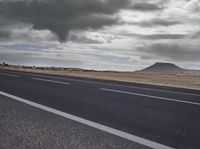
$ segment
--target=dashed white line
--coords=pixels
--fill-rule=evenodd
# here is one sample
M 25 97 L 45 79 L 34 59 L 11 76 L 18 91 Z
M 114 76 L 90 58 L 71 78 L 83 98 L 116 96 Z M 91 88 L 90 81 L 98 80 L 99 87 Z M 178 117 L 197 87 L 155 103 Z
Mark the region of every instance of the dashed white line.
M 8 97 L 15 100 L 32 106 L 38 108 L 55 114 L 78 122 L 89 126 L 103 131 L 120 137 L 126 139 L 143 145 L 151 148 L 158 149 L 174 149 L 171 147 L 169 147 L 165 145 L 155 142 L 139 137 L 122 131 L 116 129 L 100 124 L 84 119 L 67 113 L 63 112 L 60 111 L 43 105 L 33 102 L 27 100 L 10 94 L 0 91 L 0 94 L 4 96 Z
M 123 94 L 127 94 L 139 96 L 147 97 L 155 99 L 160 99 L 170 101 L 184 103 L 189 104 L 196 105 L 200 106 L 200 103 L 188 101 L 186 101 L 175 99 L 168 98 L 156 96 L 149 95 L 136 93 L 124 91 L 111 89 L 103 88 L 101 88 L 101 90 L 111 92 L 119 93 Z
M 25 74 L 41 77 L 52 78 L 66 80 L 80 82 L 86 83 L 97 84 L 104 85 L 117 86 L 127 88 L 138 89 L 142 89 L 152 91 L 157 91 L 169 93 L 180 94 L 184 95 L 199 96 L 200 98 L 200 94 L 193 93 L 183 92 L 177 91 L 173 91 L 161 89 L 157 89 L 153 88 L 143 87 L 133 86 L 127 85 L 108 83 L 96 81 L 83 80 L 79 79 L 75 79 L 64 77 L 49 76 L 48 74 L 43 74 L 39 75 L 41 74 L 27 73 L 20 72 L 16 72 L 14 73 L 21 74 Z M 111 79 L 110 81 L 112 81 Z
M 20 76 L 16 75 L 5 73 L 0 73 L 0 75 L 12 77 L 18 77 Z
M 67 82 L 63 82 L 52 80 L 50 80 L 38 78 L 31 78 L 34 80 L 43 81 L 48 82 L 61 84 L 68 85 L 71 84 Z
M 180 94 L 184 95 L 199 96 L 200 98 L 200 94 L 190 93 L 177 91 L 173 91 L 161 89 L 157 89 L 144 87 L 140 87 L 127 85 L 118 84 L 108 83 L 95 81 L 83 80 L 79 79 L 75 79 L 64 77 L 49 76 L 45 74 L 44 75 L 32 74 L 33 75 L 42 77 L 51 78 L 66 80 L 80 82 L 86 83 L 97 84 L 104 85 L 117 86 L 127 88 L 138 89 L 142 89 L 152 91 L 157 91 L 169 93 Z M 108 80 L 111 81 L 113 80 Z

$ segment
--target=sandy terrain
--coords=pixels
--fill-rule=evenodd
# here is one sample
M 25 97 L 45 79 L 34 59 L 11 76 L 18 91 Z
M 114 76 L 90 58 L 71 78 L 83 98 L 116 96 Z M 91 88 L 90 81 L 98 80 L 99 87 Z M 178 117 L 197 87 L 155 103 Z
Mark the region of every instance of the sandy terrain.
M 168 86 L 179 87 L 183 88 L 196 89 L 200 90 L 200 75 L 184 74 L 170 74 L 158 73 L 138 72 L 123 72 L 103 71 L 93 71 L 78 69 L 55 68 L 40 68 L 16 66 L 12 66 L 6 67 L 4 65 L 4 68 L 0 67 L 0 69 L 9 70 L 20 71 L 27 72 L 31 72 L 48 74 L 52 74 L 66 76 L 74 76 L 92 78 L 102 79 L 109 80 L 114 80 L 128 82 L 140 83 L 157 85 Z

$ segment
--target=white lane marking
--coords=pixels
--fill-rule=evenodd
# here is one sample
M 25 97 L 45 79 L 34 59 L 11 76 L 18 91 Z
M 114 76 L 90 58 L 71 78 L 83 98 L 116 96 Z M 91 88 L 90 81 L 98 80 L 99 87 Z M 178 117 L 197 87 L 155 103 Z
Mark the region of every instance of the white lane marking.
M 32 106 L 38 108 L 55 114 L 66 118 L 89 126 L 103 131 L 120 137 L 137 143 L 147 146 L 151 148 L 158 149 L 174 149 L 171 147 L 169 147 L 165 145 L 142 138 L 125 132 L 112 128 L 107 126 L 90 121 L 73 115 L 57 110 L 40 104 L 33 102 L 27 100 L 10 94 L 0 91 L 0 94 L 4 96 L 8 97 L 15 100 Z
M 130 92 L 118 90 L 104 88 L 100 88 L 101 90 L 111 92 L 119 93 L 123 94 L 127 94 L 139 96 L 147 97 L 155 99 L 160 99 L 170 101 L 184 103 L 189 104 L 196 105 L 200 106 L 200 103 L 193 102 L 180 100 L 176 99 L 162 97 L 149 95 L 142 94 Z
M 31 73 L 15 72 L 16 73 L 21 74 L 25 74 L 37 76 L 49 78 L 62 79 L 72 81 L 80 82 L 89 83 L 96 84 L 107 85 L 116 86 L 128 88 L 139 89 L 143 89 L 153 91 L 159 91 L 168 93 L 172 93 L 186 95 L 199 96 L 200 98 L 200 94 L 191 93 L 176 91 L 172 91 L 161 89 L 155 89 L 151 88 L 143 87 L 132 86 L 119 84 L 106 83 L 95 81 L 91 81 L 78 79 L 66 78 L 69 76 L 62 77 L 50 76 L 47 74 L 42 74 L 42 75 Z M 107 80 L 110 81 L 117 81 L 115 80 Z M 162 85 L 158 85 L 156 86 L 160 86 Z
M 0 75 L 12 77 L 18 77 L 20 76 L 16 75 L 5 73 L 0 73 Z
M 75 79 L 62 77 L 48 76 L 47 74 L 41 75 L 34 74 L 32 75 L 39 76 L 49 78 L 61 79 L 66 80 L 74 81 L 79 82 L 89 83 L 96 84 L 107 85 L 116 86 L 129 88 L 138 89 L 142 89 L 154 91 L 159 91 L 169 93 L 173 93 L 186 95 L 199 96 L 200 96 L 200 94 L 190 93 L 183 92 L 177 91 L 171 91 L 160 89 L 155 89 L 143 87 L 138 87 L 134 86 L 124 85 L 118 84 L 106 83 L 95 81 L 91 81 L 85 80 Z M 114 80 L 107 80 L 110 81 L 116 81 Z
M 38 78 L 33 78 L 31 79 L 36 80 L 48 82 L 62 84 L 69 85 L 71 83 L 57 81 L 53 80 L 50 80 Z

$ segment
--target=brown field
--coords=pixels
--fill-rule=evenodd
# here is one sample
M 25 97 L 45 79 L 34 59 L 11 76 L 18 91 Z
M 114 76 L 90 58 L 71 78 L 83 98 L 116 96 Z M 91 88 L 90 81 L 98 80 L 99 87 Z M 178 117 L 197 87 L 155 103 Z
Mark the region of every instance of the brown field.
M 200 75 L 184 74 L 169 74 L 157 73 L 137 72 L 124 72 L 104 71 L 97 71 L 87 70 L 72 68 L 66 68 L 46 67 L 33 67 L 17 66 L 11 65 L 9 66 L 3 66 L 5 67 L 0 66 L 0 70 L 9 70 L 26 72 L 30 72 L 47 74 L 51 74 L 65 76 L 70 76 L 81 77 L 92 78 L 110 80 L 114 80 L 126 82 L 140 83 L 147 84 L 159 85 L 166 86 L 170 86 L 184 88 L 195 89 L 200 90 Z

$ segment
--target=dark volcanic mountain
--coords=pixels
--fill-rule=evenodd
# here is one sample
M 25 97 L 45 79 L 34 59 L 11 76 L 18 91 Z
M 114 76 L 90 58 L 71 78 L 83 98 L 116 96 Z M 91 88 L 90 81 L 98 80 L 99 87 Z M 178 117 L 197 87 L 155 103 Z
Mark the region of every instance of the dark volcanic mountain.
M 192 70 L 186 69 L 181 68 L 174 64 L 170 63 L 156 63 L 140 71 L 143 72 L 156 72 L 165 73 L 180 74 L 184 73 L 185 74 L 200 74 L 200 71 L 196 70 Z
M 179 71 L 183 71 L 185 70 L 179 67 L 174 64 L 170 63 L 156 63 L 142 70 L 142 71 L 146 71 L 150 72 L 148 71 L 153 72 L 170 72 Z

